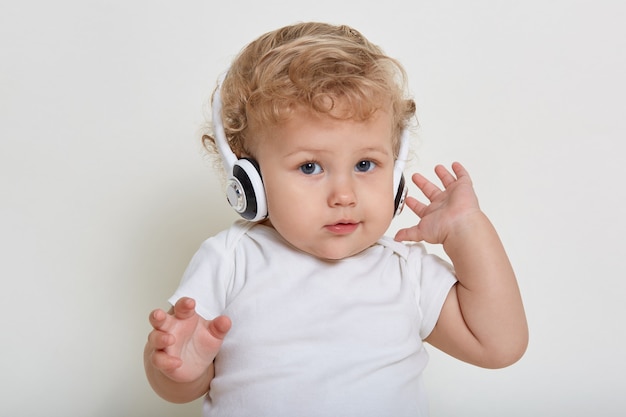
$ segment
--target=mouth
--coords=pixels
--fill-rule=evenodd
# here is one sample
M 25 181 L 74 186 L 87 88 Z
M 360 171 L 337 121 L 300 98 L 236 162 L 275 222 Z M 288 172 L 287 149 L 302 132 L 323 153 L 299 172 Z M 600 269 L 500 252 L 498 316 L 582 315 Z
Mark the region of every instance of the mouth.
M 328 231 L 334 234 L 341 235 L 346 235 L 351 233 L 355 231 L 359 227 L 360 223 L 353 221 L 341 221 L 334 224 L 326 225 L 325 228 Z

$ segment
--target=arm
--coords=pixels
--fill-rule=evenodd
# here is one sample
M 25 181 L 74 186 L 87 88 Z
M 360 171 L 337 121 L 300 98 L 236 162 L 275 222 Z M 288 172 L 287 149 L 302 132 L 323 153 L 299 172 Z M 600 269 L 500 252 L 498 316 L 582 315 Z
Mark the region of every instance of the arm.
M 195 300 L 188 298 L 181 298 L 168 314 L 161 310 L 154 310 L 150 315 L 150 322 L 153 328 L 148 337 L 144 352 L 144 366 L 148 381 L 157 394 L 168 401 L 179 403 L 188 402 L 206 394 L 214 374 L 213 361 L 218 352 L 224 338 L 231 326 L 230 320 L 224 315 L 209 321 L 202 318 L 195 311 Z
M 458 282 L 451 290 L 444 304 L 437 324 L 426 340 L 443 351 L 461 360 L 487 368 L 505 367 L 517 361 L 524 353 L 528 340 L 528 330 L 523 306 L 515 275 L 502 244 L 492 224 L 480 209 L 468 174 L 461 164 L 455 162 L 452 166 L 456 177 L 442 166 L 436 166 L 436 172 L 445 189 L 441 190 L 418 173 L 413 176 L 413 180 L 431 203 L 426 205 L 413 198 L 407 199 L 407 204 L 421 219 L 417 226 L 397 231 L 396 240 L 425 241 L 442 245 L 454 266 Z

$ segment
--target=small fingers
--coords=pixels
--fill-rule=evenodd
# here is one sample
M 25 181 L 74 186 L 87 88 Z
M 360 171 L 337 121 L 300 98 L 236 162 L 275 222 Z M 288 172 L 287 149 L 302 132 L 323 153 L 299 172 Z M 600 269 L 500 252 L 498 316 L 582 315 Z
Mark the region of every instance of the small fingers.
M 174 316 L 179 319 L 186 319 L 192 317 L 195 313 L 195 300 L 191 298 L 187 297 L 181 297 L 175 304 L 173 310 Z
M 415 197 L 408 196 L 405 202 L 406 206 L 410 208 L 414 213 L 420 217 L 422 217 L 423 212 L 427 206 L 427 205 L 414 198 Z
M 153 352 L 150 359 L 152 363 L 155 368 L 165 372 L 171 372 L 181 367 L 183 362 L 180 358 L 172 356 L 161 350 Z
M 465 177 L 469 177 L 469 173 L 468 172 L 462 164 L 458 162 L 455 162 L 452 164 L 452 168 L 458 178 Z
M 454 175 L 447 169 L 442 165 L 438 165 L 434 168 L 437 175 L 440 179 L 445 188 L 449 187 L 452 183 L 461 178 L 466 177 L 466 179 L 471 180 L 469 174 L 465 168 L 461 163 L 457 162 L 453 162 L 451 166 L 454 173 Z
M 442 165 L 437 165 L 435 168 L 435 172 L 443 185 L 446 188 L 451 184 L 457 179 L 449 170 Z
M 156 329 L 160 329 L 165 325 L 168 314 L 164 311 L 161 309 L 156 309 L 151 312 L 149 316 L 149 321 L 152 327 Z
M 441 193 L 441 190 L 435 185 L 427 179 L 422 175 L 418 173 L 414 173 L 412 177 L 413 181 L 426 197 L 431 201 L 437 197 L 437 195 Z
M 175 340 L 174 336 L 168 333 L 158 330 L 153 330 L 148 336 L 148 343 L 156 350 L 162 350 L 174 344 Z
M 459 179 L 464 178 L 467 180 L 471 181 L 469 174 L 463 165 L 458 162 L 452 162 L 452 169 L 453 173 L 448 170 L 445 166 L 440 164 L 435 167 L 435 172 L 445 189 L 447 188 L 452 184 Z M 413 181 L 427 198 L 432 202 L 442 191 L 441 189 L 422 175 L 417 173 L 412 176 Z

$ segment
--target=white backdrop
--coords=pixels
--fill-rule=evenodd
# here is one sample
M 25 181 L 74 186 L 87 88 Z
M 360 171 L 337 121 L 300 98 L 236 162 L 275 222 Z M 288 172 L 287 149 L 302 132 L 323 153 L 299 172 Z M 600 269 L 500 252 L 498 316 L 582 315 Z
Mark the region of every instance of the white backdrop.
M 417 104 L 420 127 L 411 168 L 431 175 L 434 164 L 461 160 L 472 173 L 483 208 L 498 228 L 518 274 L 532 333 L 527 356 L 510 368 L 492 371 L 465 365 L 430 348 L 432 359 L 426 374 L 433 416 L 618 416 L 626 409 L 624 351 L 626 306 L 622 259 L 626 226 L 621 205 L 626 197 L 621 181 L 626 109 L 626 7 L 620 0 L 436 1 L 319 0 L 312 2 L 250 1 L 55 1 L 4 2 L 0 7 L 0 303 L 6 313 L 0 331 L 0 416 L 200 416 L 200 402 L 177 406 L 160 400 L 147 385 L 141 358 L 151 309 L 163 306 L 200 241 L 224 228 L 235 218 L 225 203 L 217 177 L 200 150 L 197 134 L 214 80 L 243 45 L 268 30 L 299 21 L 314 20 L 351 24 L 406 65 Z M 415 221 L 406 211 L 392 226 L 393 230 Z

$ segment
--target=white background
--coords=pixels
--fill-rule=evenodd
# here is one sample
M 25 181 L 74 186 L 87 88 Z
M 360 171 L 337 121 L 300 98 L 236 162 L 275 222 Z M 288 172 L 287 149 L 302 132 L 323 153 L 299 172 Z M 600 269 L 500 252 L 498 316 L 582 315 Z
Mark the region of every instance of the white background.
M 0 416 L 200 416 L 200 402 L 173 406 L 153 394 L 143 375 L 142 352 L 148 330 L 148 311 L 165 305 L 190 257 L 203 239 L 227 227 L 235 217 L 225 203 L 218 177 L 201 151 L 197 134 L 216 77 L 244 45 L 266 31 L 299 21 L 318 20 L 352 25 L 407 66 L 421 126 L 414 144 L 415 158 L 410 168 L 431 175 L 434 164 L 461 160 L 471 172 L 483 207 L 497 227 L 517 271 L 529 319 L 531 339 L 526 357 L 510 368 L 494 371 L 471 367 L 431 349 L 432 359 L 426 374 L 433 416 L 618 416 L 626 409 L 624 348 L 626 307 L 623 266 L 625 233 L 623 176 L 626 104 L 626 7 L 620 0 L 556 1 L 418 1 L 319 0 L 311 2 L 251 1 L 56 1 L 3 2 L 0 8 L 0 299 L 4 314 L 0 328 Z M 405 211 L 391 228 L 411 224 L 416 219 Z

